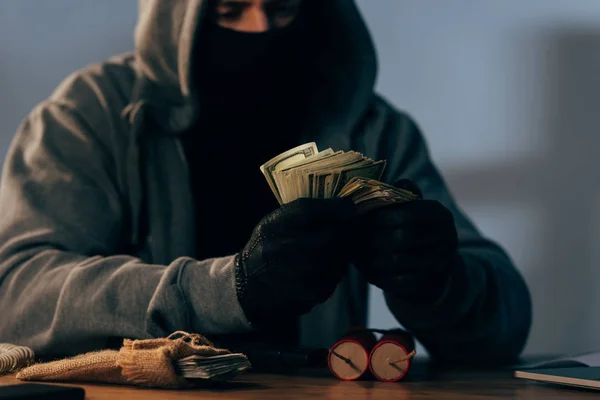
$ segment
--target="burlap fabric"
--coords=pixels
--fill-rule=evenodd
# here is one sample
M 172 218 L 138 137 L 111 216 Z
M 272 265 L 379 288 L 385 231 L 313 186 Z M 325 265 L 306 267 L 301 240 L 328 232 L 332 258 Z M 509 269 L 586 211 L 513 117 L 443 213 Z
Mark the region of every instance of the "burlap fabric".
M 178 375 L 173 365 L 174 361 L 193 355 L 210 356 L 228 354 L 228 350 L 215 348 L 212 343 L 200 335 L 177 331 L 167 338 L 140 340 L 133 340 L 125 339 L 123 345 L 119 351 L 109 350 L 88 353 L 71 358 L 46 363 L 36 364 L 22 370 L 16 377 L 20 380 L 70 382 L 77 381 L 135 385 L 139 386 L 163 388 L 187 388 L 193 386 L 193 383 Z

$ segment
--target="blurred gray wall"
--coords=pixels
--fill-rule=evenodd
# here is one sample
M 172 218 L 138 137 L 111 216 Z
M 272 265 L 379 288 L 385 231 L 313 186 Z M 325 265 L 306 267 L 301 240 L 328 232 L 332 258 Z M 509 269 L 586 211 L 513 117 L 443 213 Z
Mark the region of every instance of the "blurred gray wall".
M 395 104 L 411 113 L 419 122 L 427 137 L 434 158 L 444 174 L 456 198 L 485 234 L 507 248 L 530 286 L 534 302 L 534 325 L 526 353 L 571 353 L 600 349 L 600 248 L 597 243 L 600 232 L 600 169 L 597 162 L 600 152 L 600 3 L 596 0 L 516 0 L 494 1 L 462 0 L 357 0 L 369 22 L 379 50 L 381 70 L 378 88 Z M 373 312 L 371 325 L 389 326 L 394 324 L 390 315 Z M 371 305 L 373 310 L 384 309 L 381 294 L 375 291 Z
M 20 122 L 35 105 L 46 98 L 66 76 L 90 63 L 102 61 L 113 55 L 128 51 L 133 48 L 133 30 L 137 17 L 137 0 L 54 0 L 50 1 L 30 0 L 1 0 L 0 5 L 0 155 L 2 161 L 8 145 Z
M 500 2 L 471 0 L 357 0 L 370 26 L 378 47 L 381 67 L 378 89 L 394 103 L 415 117 L 426 134 L 433 157 L 443 171 L 456 198 L 485 234 L 507 248 L 529 283 L 534 300 L 534 326 L 527 353 L 568 353 L 600 349 L 600 318 L 595 318 L 600 308 L 600 247 L 594 245 L 600 234 L 600 169 L 595 168 L 599 143 L 600 113 L 595 112 L 600 103 L 600 3 L 596 0 L 509 0 Z M 34 105 L 48 96 L 60 81 L 73 70 L 131 48 L 138 2 L 131 0 L 53 0 L 5 0 L 0 2 L 0 155 L 4 153 L 19 123 Z M 395 326 L 393 318 L 386 312 L 380 292 L 374 290 L 371 302 L 371 326 L 382 328 Z

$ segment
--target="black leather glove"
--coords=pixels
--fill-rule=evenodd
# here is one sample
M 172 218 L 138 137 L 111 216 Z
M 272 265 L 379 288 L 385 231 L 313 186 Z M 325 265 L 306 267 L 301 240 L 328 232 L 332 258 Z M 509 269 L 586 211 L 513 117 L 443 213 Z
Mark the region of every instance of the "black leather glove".
M 360 270 L 369 282 L 400 299 L 421 303 L 434 301 L 440 297 L 444 290 L 457 253 L 458 237 L 452 213 L 438 201 L 426 200 L 418 200 L 407 203 L 386 206 L 363 215 L 360 220 L 360 234 L 361 240 L 357 246 L 358 252 L 355 262 L 356 267 Z M 409 190 L 422 196 L 420 190 L 411 181 L 401 180 L 394 185 Z
M 248 320 L 255 325 L 267 325 L 280 320 L 288 321 L 308 312 L 316 305 L 325 301 L 331 296 L 345 273 L 351 259 L 351 228 L 354 224 L 355 212 L 353 203 L 347 199 L 310 199 L 304 198 L 285 205 L 263 218 L 256 228 L 244 249 L 237 255 L 235 268 L 237 296 Z

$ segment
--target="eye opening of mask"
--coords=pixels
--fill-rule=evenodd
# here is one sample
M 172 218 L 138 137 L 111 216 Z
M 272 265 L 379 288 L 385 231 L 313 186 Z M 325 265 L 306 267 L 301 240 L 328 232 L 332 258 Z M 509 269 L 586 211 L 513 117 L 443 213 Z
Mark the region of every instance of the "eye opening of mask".
M 302 0 L 266 0 L 256 3 L 250 0 L 211 0 L 208 4 L 208 17 L 209 21 L 222 27 L 234 30 L 246 31 L 248 24 L 252 25 L 253 21 L 247 19 L 252 18 L 250 11 L 253 8 L 259 8 L 264 15 L 267 26 L 256 27 L 256 29 L 269 30 L 283 28 L 289 25 L 295 20 L 299 13 Z

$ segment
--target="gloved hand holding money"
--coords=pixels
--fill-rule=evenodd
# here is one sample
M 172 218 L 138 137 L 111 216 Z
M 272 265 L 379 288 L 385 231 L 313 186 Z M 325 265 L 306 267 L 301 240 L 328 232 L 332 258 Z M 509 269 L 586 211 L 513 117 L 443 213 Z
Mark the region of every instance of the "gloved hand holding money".
M 292 320 L 308 312 L 315 306 L 326 301 L 333 293 L 351 261 L 351 255 L 346 250 L 353 234 L 352 225 L 355 221 L 354 207 L 348 199 L 316 199 L 302 198 L 285 205 L 264 217 L 254 230 L 253 234 L 244 248 L 236 257 L 235 262 L 237 296 L 247 318 L 254 326 L 267 327 Z
M 345 241 L 346 249 L 335 254 L 351 255 L 352 261 L 369 282 L 401 301 L 429 303 L 439 298 L 445 289 L 449 277 L 459 264 L 456 254 L 458 238 L 452 213 L 440 202 L 433 200 L 423 200 L 420 189 L 409 180 L 401 180 L 393 186 L 380 181 L 386 162 L 373 160 L 353 151 L 345 152 L 329 149 L 319 152 L 315 143 L 308 143 L 281 154 L 264 164 L 261 170 L 280 204 L 287 204 L 299 198 L 315 198 L 319 199 L 342 198 L 350 199 L 355 206 L 356 213 L 361 214 L 353 225 L 351 237 L 359 245 L 353 246 L 351 240 Z M 316 247 L 312 252 L 319 257 Z
M 375 161 L 357 152 L 334 151 L 330 148 L 319 152 L 315 142 L 299 146 L 277 156 L 265 163 L 261 169 L 269 185 L 280 204 L 287 204 L 299 198 L 319 198 L 326 199 L 340 197 L 347 197 L 356 205 L 358 214 L 362 214 L 385 205 L 402 203 L 419 199 L 419 194 L 406 189 L 391 186 L 379 181 L 386 166 L 386 160 Z

